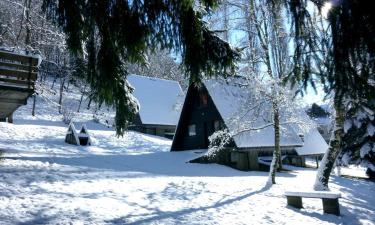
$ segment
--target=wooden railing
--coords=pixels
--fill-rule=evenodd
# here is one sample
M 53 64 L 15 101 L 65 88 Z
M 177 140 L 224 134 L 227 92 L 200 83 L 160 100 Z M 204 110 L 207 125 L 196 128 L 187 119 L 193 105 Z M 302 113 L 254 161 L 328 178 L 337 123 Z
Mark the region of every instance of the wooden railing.
M 13 87 L 21 89 L 25 89 L 30 91 L 34 91 L 35 86 L 35 82 L 37 78 L 38 68 L 38 58 L 34 56 L 30 55 L 24 55 L 6 51 L 0 49 L 0 87 Z

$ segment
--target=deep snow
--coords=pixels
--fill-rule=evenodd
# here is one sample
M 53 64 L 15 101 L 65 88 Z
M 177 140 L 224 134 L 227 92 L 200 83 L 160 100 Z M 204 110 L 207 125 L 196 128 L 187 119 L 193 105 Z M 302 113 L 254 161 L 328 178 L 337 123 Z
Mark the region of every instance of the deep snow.
M 169 152 L 171 140 L 128 131 L 122 138 L 117 138 L 112 128 L 108 128 L 92 121 L 88 112 L 76 115 L 76 122 L 86 122 L 94 145 L 87 147 L 81 147 L 65 144 L 63 139 L 68 126 L 61 122 L 61 117 L 56 111 L 55 106 L 38 98 L 37 117 L 31 117 L 31 102 L 17 111 L 14 124 L 0 123 L 0 149 L 4 152 L 0 164 L 0 224 L 305 224 L 375 224 L 375 183 L 359 179 L 333 176 L 330 185 L 331 189 L 342 194 L 340 201 L 342 215 L 340 217 L 323 214 L 321 201 L 316 199 L 303 199 L 305 209 L 299 210 L 286 206 L 286 199 L 283 195 L 284 191 L 306 191 L 312 189 L 316 173 L 315 169 L 295 169 L 294 171 L 277 174 L 277 184 L 269 188 L 265 187 L 268 172 L 243 172 L 215 164 L 191 164 L 186 162 L 200 154 L 201 151 Z M 344 170 L 351 175 L 353 170 Z M 79 99 L 78 95 L 73 99 Z

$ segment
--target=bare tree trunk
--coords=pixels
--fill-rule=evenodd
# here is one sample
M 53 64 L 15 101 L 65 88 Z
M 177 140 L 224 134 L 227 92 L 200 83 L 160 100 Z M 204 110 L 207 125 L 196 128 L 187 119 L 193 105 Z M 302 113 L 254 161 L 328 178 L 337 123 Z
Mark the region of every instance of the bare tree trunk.
M 68 79 L 66 90 L 68 93 L 70 84 L 70 79 Z
M 59 107 L 58 105 L 59 109 L 59 113 L 62 113 L 62 103 L 63 93 L 64 89 L 65 77 L 61 79 L 60 88 L 59 103 L 58 101 Z
M 274 119 L 274 128 L 275 134 L 274 132 L 275 148 L 273 154 L 273 158 L 270 167 L 270 169 L 268 181 L 267 183 L 270 185 L 272 184 L 276 184 L 275 178 L 277 169 L 280 167 L 279 162 L 280 164 L 279 160 L 281 156 L 280 139 L 280 120 L 279 109 L 276 103 L 273 103 Z
M 87 110 L 89 110 L 91 106 L 92 100 L 92 98 L 89 98 L 89 101 L 87 106 Z
M 80 99 L 79 104 L 77 111 L 78 113 L 80 110 L 80 109 L 83 99 L 84 95 L 86 91 L 86 88 L 87 84 L 86 84 L 83 89 L 82 94 Z
M 53 82 L 51 86 L 51 89 L 53 89 L 57 79 L 57 76 L 55 76 Z
M 318 171 L 314 186 L 314 190 L 329 190 L 328 185 L 330 175 L 337 157 L 340 151 L 341 140 L 344 133 L 343 124 L 344 126 L 344 115 L 345 113 L 343 105 L 335 101 L 335 109 L 336 113 L 335 118 L 335 124 L 333 132 L 330 139 L 329 147 L 322 160 Z
M 36 94 L 34 94 L 33 97 L 33 103 L 32 112 L 32 116 L 35 116 L 35 112 L 36 102 Z
M 224 22 L 223 20 L 224 26 L 224 39 L 225 41 L 229 41 L 229 26 L 228 9 L 228 4 L 227 0 L 224 0 L 222 4 L 223 4 L 224 18 Z
M 31 4 L 31 0 L 25 0 L 25 8 L 26 24 L 26 37 L 25 42 L 27 50 L 29 50 L 31 41 L 31 29 L 30 14 Z

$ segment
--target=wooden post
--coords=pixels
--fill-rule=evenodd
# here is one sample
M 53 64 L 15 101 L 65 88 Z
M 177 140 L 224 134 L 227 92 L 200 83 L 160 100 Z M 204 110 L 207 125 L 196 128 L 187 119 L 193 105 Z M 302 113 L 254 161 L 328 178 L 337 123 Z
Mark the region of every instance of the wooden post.
M 324 213 L 337 215 L 338 217 L 340 214 L 339 203 L 338 198 L 334 199 L 330 199 L 324 198 L 322 199 L 323 205 L 323 209 Z
M 36 100 L 36 96 L 34 93 L 33 98 L 33 103 L 32 112 L 32 116 L 35 116 L 35 112 Z
M 302 201 L 302 197 L 296 196 L 286 196 L 287 198 L 287 204 L 290 206 L 297 208 L 303 208 Z
M 8 118 L 8 123 L 13 123 L 13 113 L 9 115 Z

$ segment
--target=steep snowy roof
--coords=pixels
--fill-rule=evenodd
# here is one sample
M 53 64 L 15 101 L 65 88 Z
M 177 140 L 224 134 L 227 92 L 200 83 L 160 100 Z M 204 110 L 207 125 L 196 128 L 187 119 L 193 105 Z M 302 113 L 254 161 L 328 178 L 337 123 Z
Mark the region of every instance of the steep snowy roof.
M 180 112 L 181 108 L 180 106 L 183 100 L 184 95 L 180 86 L 178 82 L 175 81 L 149 77 L 136 75 L 129 75 L 127 78 L 129 82 L 135 89 L 133 95 L 137 98 L 140 108 L 139 112 L 140 118 L 143 124 L 162 125 L 177 125 Z
M 316 128 L 313 128 L 308 131 L 304 136 L 304 143 L 302 147 L 297 147 L 296 150 L 299 156 L 300 155 L 308 155 L 323 154 L 327 151 L 328 147 L 327 143 L 325 141 L 321 135 Z
M 254 112 L 250 112 L 243 110 L 253 105 L 251 94 L 248 90 L 232 83 L 228 83 L 222 80 L 211 79 L 203 82 L 230 132 L 235 133 L 233 138 L 238 148 L 255 147 L 270 147 L 274 146 L 274 129 L 272 125 L 266 127 L 266 128 L 241 132 L 237 135 L 236 133 L 248 128 L 240 127 L 245 124 L 249 124 L 249 128 L 255 128 L 262 127 L 269 124 L 267 115 L 260 114 L 254 115 Z M 302 146 L 303 144 L 301 139 L 291 126 L 284 125 L 284 129 L 282 129 L 280 142 L 281 146 Z M 264 112 L 271 112 L 271 106 L 269 103 L 262 106 Z M 249 121 L 253 121 L 250 124 Z
M 328 116 L 326 117 L 321 117 L 313 118 L 314 121 L 319 125 L 324 125 L 328 126 L 332 123 L 332 119 Z
M 243 129 L 242 125 L 252 121 L 250 126 L 253 128 L 261 127 L 269 124 L 267 116 L 272 110 L 271 105 L 267 103 L 261 106 L 263 108 L 263 112 L 259 114 L 245 110 L 254 105 L 254 99 L 250 90 L 242 88 L 238 85 L 221 80 L 215 80 L 211 79 L 203 82 L 208 91 L 218 110 L 230 132 L 237 133 Z M 297 155 L 306 155 L 323 154 L 328 148 L 327 144 L 316 128 L 312 127 L 306 130 L 301 129 L 299 126 L 286 124 L 282 126 L 281 133 L 281 146 L 288 147 L 296 147 Z M 274 147 L 274 129 L 272 125 L 267 127 L 262 129 L 241 132 L 233 137 L 234 140 L 238 148 L 257 147 Z M 301 117 L 303 121 L 311 119 L 305 113 Z M 284 121 L 282 109 L 281 111 L 281 123 Z M 298 134 L 303 134 L 303 141 Z

